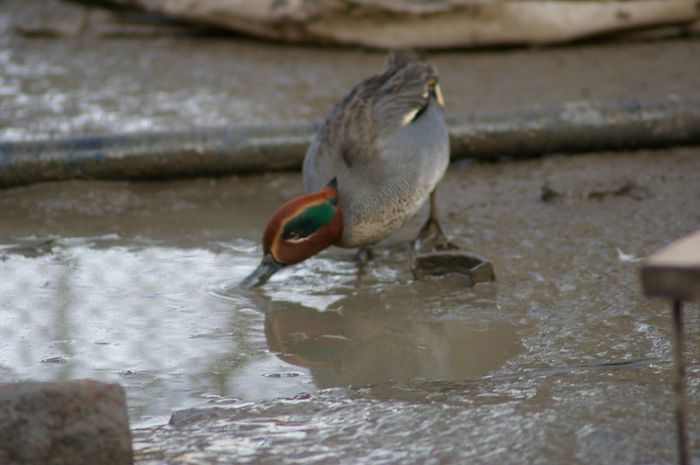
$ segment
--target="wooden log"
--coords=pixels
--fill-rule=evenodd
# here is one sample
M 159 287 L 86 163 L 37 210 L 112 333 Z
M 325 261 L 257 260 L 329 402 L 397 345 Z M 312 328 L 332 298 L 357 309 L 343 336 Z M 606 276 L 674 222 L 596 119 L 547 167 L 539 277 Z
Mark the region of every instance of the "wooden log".
M 296 43 L 357 45 L 373 48 L 404 48 L 436 49 L 531 44 L 558 44 L 613 33 L 669 25 L 684 25 L 700 19 L 695 0 L 626 0 L 622 1 L 544 0 L 461 1 L 457 0 L 408 1 L 402 0 L 350 0 L 281 2 L 277 0 L 199 0 L 195 2 L 178 0 L 107 0 L 112 3 L 132 7 L 191 23 L 211 25 L 270 40 L 281 40 Z

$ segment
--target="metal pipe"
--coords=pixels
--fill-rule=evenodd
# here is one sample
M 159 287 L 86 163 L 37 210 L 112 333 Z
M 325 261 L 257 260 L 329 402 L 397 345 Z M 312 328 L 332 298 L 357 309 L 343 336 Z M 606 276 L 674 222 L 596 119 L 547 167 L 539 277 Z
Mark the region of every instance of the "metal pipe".
M 0 188 L 43 181 L 77 178 L 112 179 L 150 179 L 257 172 L 297 168 L 315 129 L 312 124 L 303 125 L 253 127 L 214 128 L 172 133 L 139 133 L 72 138 L 53 140 L 0 144 Z
M 700 100 L 673 100 L 656 102 L 624 102 L 613 104 L 597 104 L 589 102 L 572 102 L 555 109 L 518 111 L 502 114 L 489 114 L 477 113 L 448 118 L 453 158 L 497 159 L 504 158 L 525 158 L 556 153 L 577 153 L 607 150 L 626 150 L 681 145 L 700 144 Z
M 307 146 L 320 123 L 277 126 L 213 128 L 173 133 L 140 133 L 84 137 L 28 142 L 0 143 L 0 188 L 36 182 L 76 178 L 119 179 L 146 179 L 261 172 L 288 169 L 299 169 Z M 681 145 L 700 144 L 700 100 L 669 99 L 661 102 L 626 102 L 614 104 L 575 102 L 551 109 L 494 113 L 471 113 L 448 117 L 452 160 L 467 158 L 489 160 L 532 157 L 552 153 L 576 153 L 603 150 L 623 150 Z

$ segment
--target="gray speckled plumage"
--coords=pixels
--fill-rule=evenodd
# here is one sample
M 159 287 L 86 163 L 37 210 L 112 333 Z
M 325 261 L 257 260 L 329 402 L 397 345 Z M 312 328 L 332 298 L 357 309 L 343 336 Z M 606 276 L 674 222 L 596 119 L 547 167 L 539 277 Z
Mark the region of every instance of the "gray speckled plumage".
M 449 161 L 449 140 L 437 87 L 437 70 L 432 64 L 411 62 L 402 55 L 391 53 L 382 71 L 360 83 L 330 111 L 306 154 L 303 170 L 306 189 L 311 192 L 323 189 L 333 178 L 337 179 L 340 205 L 343 212 L 343 236 L 338 246 L 356 247 L 375 243 L 393 232 L 418 211 L 443 176 Z

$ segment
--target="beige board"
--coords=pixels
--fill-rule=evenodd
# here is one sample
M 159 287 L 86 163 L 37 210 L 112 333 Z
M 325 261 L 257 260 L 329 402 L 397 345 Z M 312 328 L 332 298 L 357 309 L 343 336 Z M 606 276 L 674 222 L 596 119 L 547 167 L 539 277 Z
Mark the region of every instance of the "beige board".
M 700 298 L 700 230 L 692 234 L 670 244 L 657 252 L 644 261 L 642 268 L 642 283 L 646 295 L 672 298 L 680 300 L 694 300 Z

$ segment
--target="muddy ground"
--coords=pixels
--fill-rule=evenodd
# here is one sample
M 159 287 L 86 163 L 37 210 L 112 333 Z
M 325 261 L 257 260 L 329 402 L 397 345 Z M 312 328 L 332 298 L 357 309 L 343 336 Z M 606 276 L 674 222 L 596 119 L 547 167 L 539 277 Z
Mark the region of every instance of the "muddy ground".
M 1 355 L 3 380 L 89 377 L 120 382 L 126 387 L 140 463 L 213 463 L 229 460 L 258 463 L 310 463 L 374 461 L 381 463 L 443 463 L 466 460 L 482 463 L 611 463 L 672 463 L 676 446 L 673 426 L 668 303 L 643 298 L 638 283 L 639 258 L 700 226 L 700 157 L 696 148 L 549 158 L 515 163 L 452 166 L 440 188 L 440 207 L 448 233 L 455 242 L 494 261 L 498 282 L 467 289 L 459 277 L 413 281 L 405 240 L 414 234 L 420 219 L 377 249 L 377 259 L 361 272 L 349 251 L 335 249 L 277 275 L 264 289 L 250 293 L 231 289 L 259 260 L 258 236 L 269 212 L 285 199 L 302 191 L 298 173 L 145 183 L 72 181 L 16 188 L 1 192 L 5 245 L 30 244 L 21 254 L 7 252 L 2 262 L 4 329 Z M 695 451 L 700 444 L 698 391 L 698 306 L 691 306 L 687 314 L 691 442 Z M 233 410 L 193 411 L 175 416 L 176 426 L 165 426 L 172 411 L 193 407 L 227 407 Z M 53 238 L 49 246 L 31 247 L 37 238 Z

